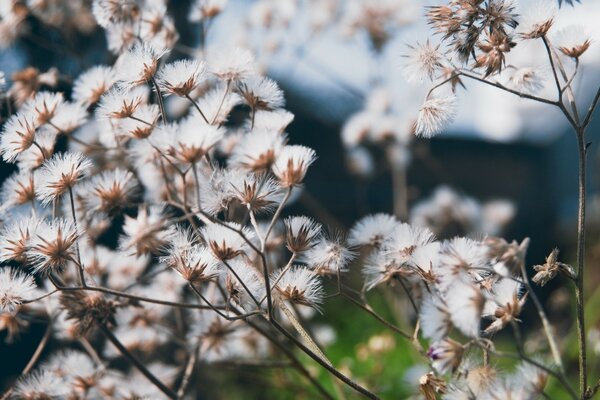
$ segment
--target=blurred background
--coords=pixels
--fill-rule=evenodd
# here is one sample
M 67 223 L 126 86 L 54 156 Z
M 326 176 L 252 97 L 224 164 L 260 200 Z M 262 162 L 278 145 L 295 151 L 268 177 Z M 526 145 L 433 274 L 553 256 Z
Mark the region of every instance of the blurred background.
M 243 46 L 253 50 L 266 74 L 278 82 L 286 94 L 286 108 L 296 115 L 288 131 L 290 142 L 314 147 L 319 157 L 309 173 L 302 196 L 285 212 L 310 214 L 333 228 L 348 230 L 361 216 L 376 212 L 395 213 L 406 220 L 420 221 L 441 213 L 444 217 L 436 233 L 441 237 L 498 235 L 516 241 L 531 237 L 528 264 L 540 264 L 555 246 L 560 247 L 562 260 L 573 263 L 577 201 L 577 156 L 575 138 L 566 123 L 552 108 L 508 95 L 470 81 L 456 91 L 461 106 L 456 120 L 444 134 L 428 140 L 412 137 L 411 128 L 428 88 L 428 84 L 408 83 L 403 67 L 411 45 L 426 42 L 431 35 L 424 18 L 424 7 L 442 2 L 409 0 L 230 0 L 217 15 L 201 22 L 189 22 L 191 0 L 170 1 L 167 6 L 179 36 L 169 60 L 196 55 L 214 46 Z M 22 3 L 31 10 L 19 24 L 18 40 L 6 40 L 8 20 L 0 21 L 0 66 L 9 87 L 24 69 L 31 66 L 41 73 L 51 71 L 57 78 L 54 89 L 68 93 L 73 79 L 82 71 L 95 64 L 112 64 L 117 56 L 107 50 L 107 33 L 95 24 L 87 1 L 30 0 Z M 322 336 L 335 363 L 349 366 L 358 379 L 367 382 L 375 376 L 389 383 L 385 393 L 390 398 L 403 398 L 414 391 L 407 384 L 418 371 L 406 368 L 419 358 L 366 316 L 364 322 L 348 319 L 341 301 L 333 301 L 322 319 Z M 587 105 L 600 83 L 600 24 L 600 1 L 585 0 L 580 4 L 561 7 L 553 31 L 574 23 L 584 25 L 594 44 L 582 58 L 579 77 L 574 84 L 579 103 Z M 589 249 L 588 269 L 593 270 L 600 262 L 600 245 L 597 241 L 600 221 L 598 128 L 600 123 L 594 120 L 589 131 Z M 0 376 L 9 378 L 22 369 L 34 344 L 43 333 L 44 325 L 33 324 L 28 334 L 10 346 L 3 345 L 4 333 L 0 333 L 0 360 Z M 540 293 L 558 329 L 570 330 L 573 313 L 559 282 L 555 282 Z M 506 64 L 535 65 L 544 60 L 543 48 L 532 42 L 510 52 Z M 244 382 L 272 378 L 255 376 L 258 372 L 250 370 L 235 376 L 238 386 L 229 387 L 231 398 L 255 398 L 244 389 Z M 381 306 L 381 313 L 394 319 L 402 307 L 391 307 L 385 294 L 375 295 L 373 302 Z M 0 181 L 13 172 L 13 166 L 1 163 Z M 553 86 L 550 78 L 539 95 L 553 96 Z M 178 115 L 177 99 L 169 99 L 167 106 L 172 115 Z M 403 188 L 404 205 L 396 203 L 394 194 L 397 187 Z M 590 289 L 599 285 L 598 274 L 590 273 Z M 47 11 L 54 4 L 69 3 L 54 14 Z M 521 0 L 519 5 L 525 14 L 531 1 Z M 5 120 L 8 109 L 3 104 L 1 116 Z M 600 352 L 600 340 L 591 350 Z M 226 2 L 213 1 L 219 8 Z M 360 270 L 352 273 L 360 279 Z M 215 396 L 224 396 L 216 388 Z

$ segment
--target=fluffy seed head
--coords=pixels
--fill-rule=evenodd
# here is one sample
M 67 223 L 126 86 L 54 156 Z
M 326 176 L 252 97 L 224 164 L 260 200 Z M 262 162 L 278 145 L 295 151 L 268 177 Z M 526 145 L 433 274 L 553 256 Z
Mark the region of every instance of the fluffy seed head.
M 230 81 L 243 79 L 251 74 L 254 70 L 254 64 L 255 62 L 253 54 L 248 50 L 237 47 L 226 49 L 220 49 L 209 52 L 209 68 L 212 73 L 221 79 Z
M 55 219 L 49 222 L 43 220 L 37 228 L 35 234 L 31 236 L 30 248 L 27 252 L 27 257 L 31 260 L 35 273 L 47 274 L 63 267 L 70 261 L 74 261 L 74 246 L 77 240 L 77 232 L 73 223 L 63 219 Z
M 65 101 L 62 93 L 55 93 L 47 91 L 40 91 L 30 100 L 23 105 L 23 110 L 29 112 L 35 119 L 37 126 L 43 125 L 51 120 L 55 116 L 60 105 Z
M 286 247 L 293 253 L 300 253 L 312 247 L 321 234 L 322 226 L 310 218 L 305 216 L 287 217 L 284 221 L 286 229 Z
M 256 172 L 267 171 L 275 161 L 277 156 L 283 147 L 286 139 L 285 136 L 276 131 L 263 131 L 255 130 L 250 133 L 246 134 L 235 148 L 232 155 L 229 160 L 232 165 L 252 171 Z
M 158 68 L 158 60 L 165 53 L 157 51 L 158 50 L 145 43 L 140 45 L 136 45 L 131 49 L 122 55 L 121 59 L 118 61 L 117 76 L 117 80 L 121 82 L 124 87 L 139 85 L 152 79 Z
M 394 216 L 382 213 L 377 214 L 368 215 L 357 222 L 351 230 L 349 235 L 348 242 L 351 246 L 368 245 L 379 247 L 387 237 L 392 233 L 398 224 L 398 222 Z
M 581 25 L 572 25 L 560 30 L 557 34 L 557 38 L 555 42 L 556 47 L 565 55 L 572 58 L 577 59 L 583 55 L 589 48 L 592 43 L 589 35 Z
M 444 129 L 452 122 L 455 116 L 457 103 L 456 102 L 456 97 L 452 96 L 447 97 L 432 97 L 426 100 L 419 112 L 415 129 L 415 133 L 419 136 L 430 138 L 441 132 Z
M 116 168 L 118 169 L 105 171 L 98 175 L 94 176 L 88 185 L 91 191 L 89 199 L 89 203 L 93 211 L 110 213 L 117 209 L 127 206 L 137 188 L 137 184 L 131 172 Z
M 238 83 L 238 91 L 245 102 L 252 110 L 271 110 L 279 108 L 284 105 L 284 97 L 283 93 L 275 81 L 266 77 L 252 76 Z
M 78 181 L 87 175 L 88 171 L 92 166 L 92 162 L 81 153 L 67 152 L 56 154 L 45 162 L 40 170 L 36 192 L 38 196 L 45 205 L 60 197 L 69 190 L 73 188 Z
M 283 186 L 288 188 L 299 185 L 303 180 L 309 167 L 316 159 L 316 154 L 313 149 L 299 145 L 289 145 L 283 147 L 274 163 L 272 167 L 273 172 Z
M 0 147 L 4 161 L 13 162 L 17 156 L 32 146 L 35 139 L 36 130 L 37 126 L 35 116 L 30 112 L 20 112 L 11 116 L 4 125 L 0 139 Z
M 411 51 L 409 55 L 405 56 L 406 60 L 404 68 L 404 74 L 409 82 L 423 82 L 427 80 L 432 81 L 443 66 L 442 61 L 442 55 L 439 51 L 439 44 L 437 47 L 433 45 L 428 41 L 424 43 L 418 43 L 414 46 L 409 46 Z
M 9 267 L 0 268 L 0 311 L 5 312 L 14 312 L 17 307 L 23 301 L 34 297 L 34 293 L 36 288 L 35 282 L 31 276 Z
M 202 228 L 201 234 L 216 258 L 220 260 L 230 260 L 244 253 L 248 250 L 249 246 L 245 239 L 236 231 L 240 231 L 248 240 L 252 240 L 254 236 L 251 230 L 236 223 L 227 223 L 228 227 L 215 223 Z
M 99 65 L 90 68 L 78 76 L 74 83 L 72 97 L 74 101 L 84 104 L 88 106 L 97 103 L 101 96 L 112 87 L 116 80 L 116 72 L 112 67 Z
M 319 277 L 312 271 L 304 267 L 296 266 L 288 271 L 279 271 L 274 273 L 270 282 L 277 282 L 276 289 L 281 298 L 290 302 L 311 307 L 318 308 L 323 300 L 323 289 Z
M 166 94 L 174 94 L 180 96 L 187 96 L 201 84 L 205 76 L 206 66 L 204 62 L 196 60 L 179 60 L 165 65 L 159 72 L 157 78 L 159 85 Z

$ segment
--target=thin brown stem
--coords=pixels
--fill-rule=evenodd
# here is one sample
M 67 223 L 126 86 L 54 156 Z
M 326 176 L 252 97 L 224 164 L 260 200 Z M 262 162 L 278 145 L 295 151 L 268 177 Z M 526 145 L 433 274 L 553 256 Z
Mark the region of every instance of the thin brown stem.
M 196 304 L 173 302 L 150 298 L 131 294 L 107 288 L 90 286 L 80 287 L 66 287 L 57 282 L 55 277 L 51 279 L 58 290 L 67 292 L 74 291 L 92 291 L 99 292 L 129 299 L 137 301 L 173 307 L 196 309 L 200 309 L 204 310 L 211 309 L 210 307 Z
M 200 345 L 199 342 L 192 350 L 192 352 L 189 358 L 185 368 L 181 383 L 177 392 L 177 399 L 183 399 L 186 390 L 190 381 L 191 376 L 194 370 L 194 368 L 197 362 Z
M 280 325 L 276 320 L 272 319 L 271 324 L 289 340 L 291 341 L 307 355 L 318 363 L 324 368 L 343 382 L 350 387 L 367 398 L 374 399 L 379 399 L 378 396 L 346 376 L 341 372 L 314 353 L 301 342 Z
M 597 105 L 600 100 L 600 87 L 599 87 L 591 104 L 589 108 L 586 116 L 584 120 L 582 125 L 583 129 L 587 128 L 587 127 L 591 121 L 592 117 L 593 114 Z
M 178 398 L 176 393 L 168 387 L 146 368 L 143 363 L 127 350 L 126 348 L 110 330 L 109 328 L 102 324 L 97 325 L 100 330 L 109 341 L 118 349 L 120 353 L 132 363 L 147 379 L 169 398 L 175 400 Z
M 151 82 L 156 92 L 157 100 L 162 117 L 163 123 L 167 123 L 168 122 L 164 104 L 161 91 L 157 82 L 154 76 L 151 77 Z
M 69 192 L 70 203 L 72 216 L 77 237 L 75 243 L 77 262 L 80 284 L 85 287 L 87 284 L 85 278 L 85 274 L 83 265 L 81 260 L 79 242 L 79 228 L 78 228 L 76 212 L 72 187 L 69 186 L 68 192 Z
M 260 311 L 253 312 L 245 314 L 238 315 L 234 317 L 229 316 L 225 314 L 210 302 L 190 281 L 189 286 L 199 298 L 208 305 L 209 308 L 215 312 L 221 317 L 229 321 L 233 321 L 241 319 L 245 319 L 251 316 L 260 314 Z
M 196 101 L 188 94 L 185 95 L 185 96 L 193 105 L 196 109 L 207 124 L 211 124 L 210 123 L 203 112 L 202 111 Z
M 223 105 L 229 93 L 231 86 L 232 81 L 229 78 L 226 83 L 226 88 L 224 94 L 222 98 L 215 114 L 211 122 L 211 126 L 213 123 L 214 125 L 217 120 L 221 111 Z
M 583 399 L 587 390 L 587 367 L 586 338 L 584 312 L 584 273 L 585 251 L 585 227 L 586 205 L 586 154 L 585 133 L 582 129 L 578 129 L 577 134 L 577 140 L 579 159 L 579 192 L 578 211 L 577 234 L 577 260 L 578 270 L 575 293 L 576 297 L 577 321 L 578 346 L 579 352 L 579 378 L 580 394 Z
M 350 295 L 342 291 L 338 294 L 347 299 L 354 304 L 370 315 L 383 325 L 400 335 L 408 339 L 412 339 L 411 335 L 403 331 L 382 317 L 373 310 L 368 304 L 364 304 L 361 302 L 355 299 Z
M 52 329 L 52 320 L 50 320 L 46 328 L 45 332 L 36 349 L 25 367 L 22 371 L 20 376 L 24 376 L 29 374 L 39 359 L 42 353 L 49 341 L 51 337 Z M 4 394 L 0 399 L 1 400 L 7 400 L 11 395 L 13 391 L 13 386 L 11 386 Z

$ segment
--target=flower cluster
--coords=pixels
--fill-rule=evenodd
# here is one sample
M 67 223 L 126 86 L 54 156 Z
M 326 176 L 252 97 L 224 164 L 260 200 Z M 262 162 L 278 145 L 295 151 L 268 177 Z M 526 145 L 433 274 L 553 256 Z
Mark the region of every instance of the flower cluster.
M 9 1 L 0 6 L 0 47 L 14 42 L 27 31 L 27 19 L 36 18 L 53 27 L 84 32 L 97 26 L 103 28 L 114 64 L 89 66 L 71 81 L 54 69 L 43 72 L 30 68 L 14 73 L 4 93 L 4 76 L 0 75 L 0 92 L 12 107 L 0 130 L 0 152 L 4 161 L 17 169 L 1 186 L 0 201 L 0 328 L 11 342 L 27 331 L 30 321 L 45 321 L 49 328 L 24 373 L 9 389 L 8 399 L 185 398 L 206 396 L 196 379 L 210 369 L 196 365 L 292 366 L 310 384 L 306 397 L 333 398 L 296 353 L 303 353 L 350 388 L 371 399 L 378 396 L 329 359 L 321 347 L 335 337 L 329 326 L 315 326 L 312 316 L 328 312 L 327 298 L 341 298 L 408 340 L 423 357 L 420 364 L 431 367 L 416 383 L 426 399 L 508 398 L 529 399 L 543 395 L 549 375 L 565 380 L 550 325 L 530 284 L 525 259 L 529 240 L 509 242 L 497 236 L 516 213 L 511 203 L 499 200 L 481 204 L 444 186 L 410 208 L 406 171 L 415 134 L 429 138 L 443 129 L 456 114 L 456 96 L 434 92 L 441 85 L 462 86 L 461 76 L 483 81 L 504 71 L 505 57 L 517 40 L 542 39 L 549 47 L 551 60 L 578 59 L 593 43 L 574 30 L 561 44 L 551 46 L 546 38 L 554 17 L 530 22 L 526 30 L 518 31 L 515 4 L 507 0 L 457 0 L 427 9 L 429 21 L 443 37 L 441 45 L 429 41 L 412 46 L 404 75 L 416 82 L 443 79 L 429 94 L 418 113 L 400 115 L 392 95 L 382 84 L 373 88 L 363 108 L 343 125 L 342 137 L 351 171 L 366 178 L 375 174 L 377 155 L 382 153 L 393 178 L 394 214 L 380 213 L 364 216 L 347 232 L 331 229 L 307 215 L 289 215 L 288 206 L 300 200 L 318 156 L 313 148 L 291 143 L 287 131 L 295 116 L 285 109 L 285 95 L 276 82 L 266 75 L 250 48 L 208 44 L 206 32 L 228 3 L 223 0 L 192 1 L 187 18 L 202 34 L 199 51 L 182 51 L 175 21 L 165 0 Z M 362 32 L 379 55 L 404 21 L 405 0 L 367 1 L 310 3 L 323 14 L 313 20 L 315 33 L 339 13 L 347 34 Z M 558 371 L 546 366 L 546 360 L 526 357 L 519 326 L 525 306 L 536 306 Z M 251 7 L 252 19 L 264 28 L 285 28 L 295 18 L 296 2 L 259 1 Z M 402 324 L 416 323 L 414 333 L 407 333 L 379 315 L 367 298 L 378 290 L 405 307 Z M 535 271 L 533 282 L 542 286 L 558 276 L 579 280 L 583 271 L 558 261 L 557 249 Z M 495 334 L 511 330 L 518 342 L 519 364 L 514 372 L 501 371 L 492 361 L 504 354 L 496 349 Z M 497 87 L 510 91 L 540 89 L 537 71 L 521 69 Z M 382 334 L 369 343 L 369 351 L 383 353 L 394 348 L 394 339 Z M 66 348 L 42 358 L 44 346 L 54 341 Z M 559 84 L 560 100 L 572 83 L 566 75 Z M 463 65 L 474 62 L 469 70 L 457 67 L 452 52 Z M 362 272 L 362 291 L 351 288 Z M 422 350 L 420 339 L 429 340 L 428 351 Z

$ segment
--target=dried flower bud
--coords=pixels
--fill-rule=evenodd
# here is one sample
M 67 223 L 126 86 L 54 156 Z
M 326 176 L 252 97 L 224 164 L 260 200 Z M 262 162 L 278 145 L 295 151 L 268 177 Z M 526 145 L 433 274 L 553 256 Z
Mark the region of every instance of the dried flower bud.
M 316 160 L 316 154 L 314 150 L 304 146 L 298 145 L 288 145 L 282 149 L 274 163 L 272 168 L 273 172 L 283 186 L 288 188 L 299 185 L 303 181 L 309 166 Z
M 424 396 L 426 400 L 434 400 L 438 399 L 438 394 L 443 394 L 447 393 L 446 384 L 444 380 L 436 376 L 432 371 L 424 375 L 419 379 L 419 387 L 421 392 Z
M 575 279 L 577 274 L 576 273 L 572 266 L 558 261 L 559 248 L 555 248 L 546 258 L 546 262 L 542 265 L 536 265 L 533 267 L 536 273 L 532 279 L 532 281 L 540 286 L 543 286 L 551 280 L 559 273 L 561 273 L 570 278 Z
M 60 302 L 61 306 L 67 313 L 67 319 L 74 320 L 76 333 L 78 336 L 85 335 L 97 324 L 112 326 L 116 324 L 115 317 L 116 308 L 114 302 L 105 298 L 104 294 L 96 292 L 74 291 L 70 292 L 65 292 L 61 293 Z
M 286 218 L 284 222 L 286 227 L 286 247 L 293 253 L 299 253 L 311 248 L 315 243 L 315 241 L 321 234 L 322 225 L 305 216 L 297 216 Z

